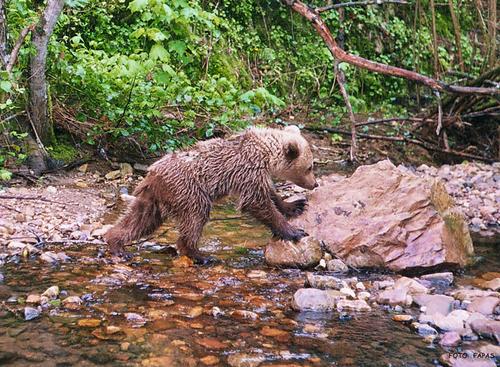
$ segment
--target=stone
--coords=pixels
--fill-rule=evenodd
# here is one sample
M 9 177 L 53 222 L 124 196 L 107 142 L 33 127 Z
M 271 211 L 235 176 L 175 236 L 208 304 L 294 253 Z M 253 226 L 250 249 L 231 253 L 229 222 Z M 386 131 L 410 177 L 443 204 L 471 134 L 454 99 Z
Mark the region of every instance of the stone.
M 428 315 L 433 315 L 437 313 L 444 316 L 448 315 L 452 310 L 452 305 L 454 298 L 449 296 L 441 295 L 418 294 L 413 297 L 414 303 L 421 307 L 425 307 L 425 313 Z
M 398 288 L 396 289 L 387 289 L 378 294 L 377 298 L 377 302 L 381 304 L 398 305 L 407 305 L 407 299 L 408 293 L 406 289 Z
M 409 172 L 405 173 L 398 169 L 389 161 L 385 160 L 373 165 L 359 167 L 352 176 L 340 181 L 334 180 L 329 176 L 323 178 L 322 184 L 309 195 L 309 209 L 299 217 L 293 219 L 291 223 L 303 229 L 313 237 L 324 242 L 329 252 L 337 254 L 348 266 L 363 267 L 383 267 L 395 271 L 436 267 L 442 265 L 462 267 L 470 263 L 474 251 L 467 224 L 459 210 L 455 206 L 441 181 L 419 177 Z
M 465 322 L 469 317 L 470 315 L 467 311 L 461 310 L 456 310 L 451 312 L 446 316 L 442 317 L 441 315 L 437 314 L 433 315 L 434 319 L 434 323 L 440 330 L 445 331 L 455 331 L 459 333 L 463 333 L 466 331 Z
M 472 313 L 477 312 L 486 315 L 490 315 L 494 313 L 495 309 L 500 303 L 500 298 L 494 297 L 479 297 L 481 298 L 476 298 L 468 305 L 467 310 Z
M 46 189 L 47 193 L 53 194 L 57 193 L 57 189 L 53 186 L 48 186 Z
M 500 321 L 496 320 L 478 319 L 471 322 L 470 325 L 473 331 L 479 335 L 483 337 L 492 339 L 499 343 L 500 343 Z
M 122 178 L 125 178 L 133 175 L 134 171 L 132 166 L 128 163 L 120 163 L 120 174 Z
M 125 313 L 125 317 L 127 321 L 135 325 L 140 326 L 144 325 L 146 322 L 146 321 L 142 315 L 135 313 L 130 313 Z
M 57 254 L 53 252 L 49 251 L 48 251 L 41 253 L 40 260 L 41 260 L 47 263 L 52 264 L 56 264 L 59 262 L 59 258 Z
M 371 307 L 363 300 L 350 300 L 342 299 L 337 302 L 336 307 L 339 312 L 347 310 L 350 311 L 371 311 Z
M 317 311 L 322 312 L 335 310 L 338 301 L 347 297 L 339 291 L 333 290 L 323 290 L 311 288 L 303 288 L 296 291 L 293 297 L 292 304 L 292 308 L 298 311 Z
M 421 276 L 420 279 L 427 281 L 429 281 L 433 286 L 437 286 L 441 285 L 448 286 L 452 284 L 454 280 L 454 276 L 452 272 L 445 272 L 441 273 L 434 273 Z
M 194 341 L 198 344 L 208 349 L 218 350 L 225 349 L 227 348 L 227 344 L 223 343 L 216 339 L 212 338 L 204 337 L 206 338 L 197 339 Z
M 435 335 L 433 336 L 438 335 L 438 333 L 435 329 L 430 326 L 429 325 L 416 322 L 413 322 L 411 325 L 413 329 L 415 329 L 418 333 L 418 334 L 422 336 Z
M 52 286 L 43 292 L 41 296 L 43 297 L 44 296 L 50 299 L 54 299 L 58 297 L 60 292 L 59 287 L 57 286 Z
M 338 259 L 334 259 L 327 261 L 327 270 L 330 271 L 340 273 L 345 273 L 349 271 L 348 267 L 342 260 Z
M 461 341 L 461 335 L 454 331 L 450 331 L 445 333 L 441 336 L 441 338 L 439 344 L 444 347 L 454 347 L 458 345 Z
M 483 282 L 481 286 L 486 289 L 490 289 L 494 291 L 496 291 L 500 290 L 500 278 L 496 278 L 491 280 Z
M 315 274 L 308 272 L 306 275 L 306 283 L 310 286 L 314 288 L 325 289 L 335 289 L 339 290 L 347 286 L 347 282 L 343 279 L 338 278 L 333 276 Z
M 92 237 L 100 237 L 104 236 L 107 232 L 109 230 L 114 226 L 110 224 L 107 225 L 105 225 L 100 228 L 95 229 L 92 233 Z
M 246 310 L 235 310 L 230 312 L 230 316 L 237 319 L 257 320 L 259 317 L 259 315 L 254 312 Z
M 208 355 L 204 357 L 199 360 L 205 365 L 210 366 L 218 365 L 220 361 L 218 357 L 212 355 Z
M 265 361 L 265 357 L 261 355 L 257 354 L 234 353 L 236 354 L 230 354 L 227 359 L 227 363 L 232 367 L 258 367 L 261 363 Z
M 399 314 L 397 315 L 393 315 L 392 319 L 395 321 L 400 322 L 408 322 L 413 321 L 413 316 L 411 315 Z
M 32 294 L 28 295 L 28 296 L 25 303 L 36 304 L 40 303 L 41 298 L 40 295 Z
M 487 344 L 479 347 L 478 350 L 483 353 L 495 356 L 497 359 L 500 358 L 500 347 L 499 345 Z
M 322 259 L 323 254 L 320 242 L 308 235 L 297 242 L 280 240 L 271 240 L 266 247 L 265 252 L 265 257 L 266 261 L 269 265 L 281 267 L 306 268 L 310 268 L 316 266 Z
M 77 168 L 78 171 L 82 173 L 86 173 L 88 169 L 88 164 L 86 163 L 82 165 Z
M 101 325 L 101 320 L 97 319 L 93 319 L 87 318 L 89 319 L 82 319 L 78 320 L 77 325 L 81 327 L 90 328 L 95 328 Z
M 451 295 L 455 298 L 461 301 L 470 301 L 476 298 L 481 297 L 487 297 L 491 296 L 496 297 L 500 297 L 500 293 L 493 291 L 488 291 L 476 289 L 471 289 L 461 288 L 451 292 Z
M 39 317 L 41 314 L 40 308 L 29 307 L 25 307 L 24 310 L 24 317 L 26 321 L 29 321 Z
M 105 179 L 108 180 L 113 180 L 118 179 L 121 175 L 121 174 L 120 170 L 114 170 L 109 172 L 105 175 Z
M 346 295 L 347 297 L 352 299 L 356 298 L 356 294 L 355 293 L 351 288 L 347 287 L 344 287 L 340 289 L 340 291 L 341 293 Z
M 371 294 L 369 292 L 363 291 L 358 293 L 357 298 L 361 300 L 368 300 L 370 298 Z
M 75 304 L 79 305 L 83 303 L 82 299 L 80 297 L 76 296 L 68 296 L 70 297 L 66 297 L 63 301 L 62 299 L 62 303 L 63 305 L 70 304 Z

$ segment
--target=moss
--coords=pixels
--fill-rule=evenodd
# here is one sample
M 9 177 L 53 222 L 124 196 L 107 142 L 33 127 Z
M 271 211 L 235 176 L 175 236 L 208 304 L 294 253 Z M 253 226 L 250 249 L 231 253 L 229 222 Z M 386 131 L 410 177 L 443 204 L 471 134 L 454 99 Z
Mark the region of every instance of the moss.
M 65 142 L 59 142 L 47 148 L 50 154 L 53 159 L 67 163 L 74 161 L 78 156 L 78 150 L 72 145 Z

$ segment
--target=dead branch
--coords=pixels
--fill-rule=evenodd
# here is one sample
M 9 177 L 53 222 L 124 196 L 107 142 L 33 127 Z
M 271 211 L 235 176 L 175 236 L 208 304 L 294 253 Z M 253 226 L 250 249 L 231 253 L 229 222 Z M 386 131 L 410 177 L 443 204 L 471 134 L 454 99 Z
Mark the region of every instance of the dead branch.
M 27 196 L 9 195 L 0 195 L 0 199 L 13 200 L 28 200 L 41 201 L 58 204 L 65 205 L 65 203 L 60 202 L 47 199 L 40 196 Z
M 356 133 L 358 137 L 364 139 L 384 140 L 387 141 L 399 142 L 412 144 L 420 146 L 428 150 L 446 154 L 462 158 L 484 161 L 490 163 L 496 162 L 495 160 L 485 157 L 478 156 L 466 153 L 450 150 L 445 150 L 438 147 L 432 144 L 422 141 L 414 139 L 403 137 L 399 137 L 376 135 L 360 133 Z M 305 126 L 304 129 L 315 132 L 325 132 L 340 134 L 350 136 L 351 132 L 340 129 L 327 127 L 317 127 Z
M 448 4 L 453 25 L 454 31 L 455 41 L 457 52 L 457 56 L 459 64 L 460 69 L 463 73 L 465 71 L 465 67 L 463 61 L 462 55 L 461 38 L 461 32 L 460 23 L 457 16 L 456 12 L 455 12 L 453 0 L 448 0 Z
M 400 77 L 418 82 L 438 91 L 446 91 L 452 93 L 475 94 L 483 94 L 500 95 L 500 89 L 496 88 L 473 87 L 469 87 L 450 85 L 432 78 L 412 71 L 372 61 L 346 52 L 340 48 L 320 15 L 316 10 L 297 0 L 281 0 L 287 5 L 310 21 L 318 33 L 323 39 L 335 59 L 342 61 L 361 68 L 386 75 Z
M 333 9 L 337 9 L 347 7 L 359 6 L 376 5 L 380 5 L 389 3 L 404 4 L 408 4 L 407 1 L 403 0 L 366 0 L 364 1 L 355 1 L 336 4 L 327 5 L 327 6 L 315 8 L 318 13 L 328 11 Z
M 17 60 L 18 55 L 21 47 L 25 39 L 29 33 L 33 31 L 36 25 L 37 24 L 31 24 L 25 28 L 21 31 L 17 40 L 14 46 L 10 55 L 9 60 L 6 66 L 6 71 L 10 74 Z

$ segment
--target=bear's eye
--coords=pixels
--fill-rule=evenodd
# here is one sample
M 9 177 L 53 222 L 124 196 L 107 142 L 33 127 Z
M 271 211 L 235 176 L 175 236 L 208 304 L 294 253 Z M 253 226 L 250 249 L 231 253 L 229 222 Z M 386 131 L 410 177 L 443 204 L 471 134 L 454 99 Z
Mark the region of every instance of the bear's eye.
M 311 172 L 313 170 L 313 166 L 312 165 L 308 167 L 310 168 L 307 169 L 307 172 Z

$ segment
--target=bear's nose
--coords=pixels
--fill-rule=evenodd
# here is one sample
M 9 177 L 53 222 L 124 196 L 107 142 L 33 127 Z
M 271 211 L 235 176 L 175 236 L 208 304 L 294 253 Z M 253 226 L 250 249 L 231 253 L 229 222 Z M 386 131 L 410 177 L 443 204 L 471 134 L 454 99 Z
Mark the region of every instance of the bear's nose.
M 320 185 L 316 182 L 315 181 L 314 188 L 315 188 L 319 186 Z

